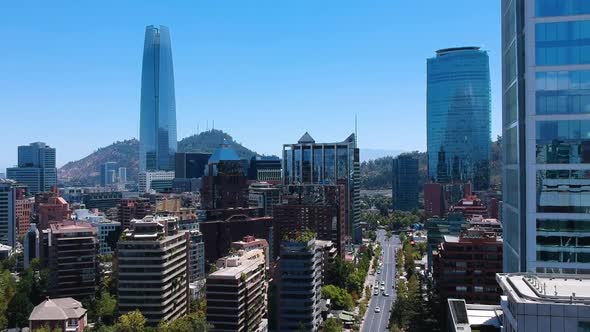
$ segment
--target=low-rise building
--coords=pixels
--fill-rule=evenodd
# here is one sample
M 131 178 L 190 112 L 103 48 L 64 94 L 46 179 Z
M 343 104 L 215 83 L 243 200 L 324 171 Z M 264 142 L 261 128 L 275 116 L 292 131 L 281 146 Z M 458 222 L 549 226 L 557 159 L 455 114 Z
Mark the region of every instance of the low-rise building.
M 496 279 L 502 290 L 501 305 L 503 312 L 503 324 L 505 332 L 522 332 L 545 331 L 557 332 L 584 331 L 590 330 L 590 284 L 590 278 L 584 275 L 510 273 L 506 274 L 497 274 Z
M 159 192 L 171 192 L 172 188 L 172 182 L 174 178 L 174 171 L 143 171 L 138 174 L 139 180 L 139 191 L 142 193 L 147 193 L 152 191 Z
M 33 331 L 46 326 L 51 330 L 57 329 L 61 331 L 70 332 L 83 332 L 87 325 L 87 311 L 80 302 L 70 297 L 64 298 L 48 298 L 34 308 L 29 317 L 29 329 Z
M 491 332 L 498 332 L 502 331 L 502 309 L 500 305 L 467 304 L 464 299 L 448 299 L 448 332 L 476 332 L 480 331 Z

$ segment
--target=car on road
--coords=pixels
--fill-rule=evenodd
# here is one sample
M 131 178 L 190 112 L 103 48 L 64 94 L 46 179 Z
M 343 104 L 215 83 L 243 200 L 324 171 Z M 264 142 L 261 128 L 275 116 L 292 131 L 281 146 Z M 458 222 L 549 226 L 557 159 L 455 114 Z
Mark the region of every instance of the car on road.
M 375 309 L 375 313 L 380 313 L 380 311 L 381 311 L 379 306 L 376 306 Z
M 385 287 L 383 286 L 381 286 L 381 291 L 385 291 Z
M 381 281 L 381 284 L 382 286 L 386 284 L 385 283 L 384 281 Z
M 373 295 L 379 295 L 379 290 L 377 289 L 375 289 L 373 293 Z
M 374 289 L 379 289 L 379 285 L 380 284 L 376 283 L 375 282 Z
M 381 270 L 379 270 L 378 269 L 377 274 L 381 274 Z
M 383 296 L 388 297 L 390 296 L 390 294 L 386 292 L 383 292 Z

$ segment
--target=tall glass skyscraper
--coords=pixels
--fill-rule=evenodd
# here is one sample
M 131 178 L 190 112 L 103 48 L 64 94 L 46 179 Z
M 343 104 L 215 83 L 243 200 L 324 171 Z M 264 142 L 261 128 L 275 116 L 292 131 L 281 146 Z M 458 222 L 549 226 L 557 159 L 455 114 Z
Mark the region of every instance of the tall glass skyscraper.
M 503 145 L 503 178 L 504 272 L 528 271 L 533 272 L 590 274 L 590 18 L 590 2 L 578 0 L 502 0 L 502 41 Z
M 439 152 L 444 151 L 447 162 L 447 174 L 454 174 L 459 178 L 453 180 L 472 181 L 476 190 L 489 189 L 489 167 L 491 136 L 491 107 L 489 61 L 488 54 L 477 47 L 461 47 L 438 50 L 436 56 L 427 60 L 427 137 L 428 171 L 430 178 L 436 178 L 438 157 Z
M 170 36 L 168 28 L 164 26 L 146 26 L 143 59 L 141 93 L 140 136 L 140 171 L 153 170 L 174 170 L 174 155 L 177 149 L 176 114 L 174 80 L 172 54 Z

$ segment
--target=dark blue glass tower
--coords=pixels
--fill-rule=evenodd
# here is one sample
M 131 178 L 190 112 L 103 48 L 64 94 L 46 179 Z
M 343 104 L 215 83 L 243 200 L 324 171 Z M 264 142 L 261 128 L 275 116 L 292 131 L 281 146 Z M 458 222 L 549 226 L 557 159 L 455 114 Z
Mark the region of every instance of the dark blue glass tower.
M 174 170 L 174 155 L 177 149 L 176 116 L 174 80 L 170 35 L 168 28 L 164 26 L 146 26 L 143 59 L 141 96 L 140 135 L 140 170 Z
M 437 167 L 438 153 L 443 150 L 446 154 L 447 166 L 447 174 L 455 174 L 455 180 L 472 182 L 476 190 L 488 189 L 489 183 L 489 160 L 490 156 L 491 114 L 490 78 L 488 53 L 476 47 L 460 47 L 440 50 L 436 52 L 436 56 L 427 60 L 427 134 L 428 170 L 430 178 L 435 178 L 438 171 Z

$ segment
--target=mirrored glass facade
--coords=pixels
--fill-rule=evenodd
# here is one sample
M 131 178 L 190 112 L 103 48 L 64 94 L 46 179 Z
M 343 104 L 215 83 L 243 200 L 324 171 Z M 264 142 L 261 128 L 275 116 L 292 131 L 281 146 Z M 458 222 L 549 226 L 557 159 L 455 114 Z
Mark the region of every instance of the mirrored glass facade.
M 342 142 L 334 143 L 317 143 L 307 134 L 296 144 L 284 144 L 283 149 L 283 176 L 284 184 L 326 184 L 330 185 L 345 184 L 348 192 L 348 218 L 346 234 L 356 243 L 360 243 L 362 239 L 362 233 L 360 227 L 360 171 L 359 150 L 356 146 L 356 142 L 354 134 Z
M 489 185 L 489 164 L 491 137 L 491 109 L 489 60 L 487 52 L 483 51 L 476 47 L 464 47 L 439 50 L 436 56 L 427 60 L 427 133 L 428 169 L 430 178 L 435 178 L 438 171 L 437 167 L 438 155 L 442 148 L 446 154 L 446 160 L 450 162 L 458 161 L 460 180 L 473 182 L 475 190 L 488 189 Z M 448 169 L 446 173 L 451 174 L 452 165 L 445 165 Z
M 577 0 L 503 0 L 503 21 L 503 180 L 504 266 L 504 272 L 528 271 L 532 272 L 590 274 L 590 120 L 587 115 L 590 111 L 590 20 L 581 20 L 581 15 L 590 14 L 590 2 Z M 534 41 L 526 46 L 524 39 Z
M 140 118 L 140 170 L 174 170 L 174 155 L 177 149 L 176 114 L 174 80 L 172 56 L 170 36 L 168 28 L 164 26 L 147 26 L 145 35 L 142 72 Z

